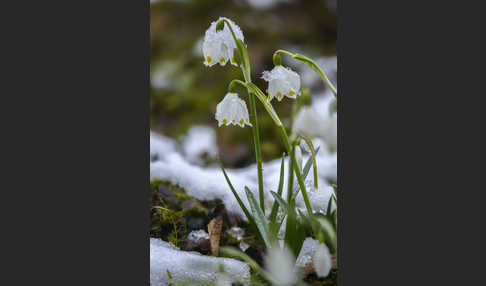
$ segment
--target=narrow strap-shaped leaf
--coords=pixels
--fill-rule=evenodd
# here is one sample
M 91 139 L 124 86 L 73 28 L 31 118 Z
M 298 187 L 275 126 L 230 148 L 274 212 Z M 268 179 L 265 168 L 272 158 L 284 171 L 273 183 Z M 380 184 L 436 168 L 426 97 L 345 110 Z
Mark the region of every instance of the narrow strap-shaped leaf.
M 330 185 L 332 186 L 334 193 L 336 196 L 337 198 L 337 192 L 338 186 L 335 184 Z
M 307 144 L 311 152 L 311 156 L 313 164 L 314 178 L 314 186 L 317 190 L 318 186 L 317 167 L 316 153 L 312 141 L 309 137 L 300 135 L 301 136 Z
M 337 210 L 334 210 L 331 215 L 333 224 L 334 224 L 334 227 L 337 231 Z
M 274 228 L 275 226 L 274 232 L 275 230 L 275 234 L 276 238 L 277 236 L 282 224 L 286 217 L 286 214 L 284 214 L 279 222 L 276 222 Z
M 277 204 L 279 204 L 282 208 L 284 212 L 284 213 L 288 213 L 288 206 L 287 204 L 280 195 L 272 191 L 269 192 L 273 195 L 273 196 Z
M 254 220 L 257 227 L 267 248 L 271 248 L 271 241 L 270 237 L 269 228 L 265 217 L 257 202 L 249 188 L 245 186 L 245 189 L 247 196 L 253 215 Z
M 287 219 L 286 224 L 286 228 L 284 240 L 285 242 L 289 247 L 292 251 L 295 257 L 297 257 L 299 253 L 297 251 L 298 246 L 297 243 L 298 239 L 297 226 L 297 222 L 295 209 L 295 205 L 293 200 L 291 200 L 288 205 Z
M 331 212 L 332 202 L 333 201 L 331 197 L 330 196 L 328 203 L 327 209 L 326 212 L 326 216 L 330 217 L 331 216 Z
M 237 192 L 235 190 L 224 168 L 221 162 L 220 161 L 220 166 L 222 170 L 228 184 L 237 201 L 240 206 L 242 210 L 246 216 L 250 224 L 254 224 L 256 226 L 252 216 L 246 207 L 243 203 Z
M 287 203 L 290 204 L 293 194 L 293 181 L 294 175 L 293 177 L 294 158 L 295 158 L 294 155 L 295 150 L 294 148 L 295 146 L 293 145 L 290 152 L 289 161 L 289 170 L 288 175 L 289 173 L 288 180 L 288 188 L 287 199 Z
M 283 190 L 284 174 L 284 164 L 285 154 L 282 154 L 281 164 L 280 173 L 280 177 L 279 182 L 278 189 L 277 193 L 281 196 Z M 276 217 L 278 213 L 279 204 L 275 202 L 274 202 L 271 213 L 269 219 L 269 220 L 272 225 L 276 225 L 275 224 Z
M 313 163 L 312 161 L 312 157 L 310 157 L 306 162 L 303 169 L 303 179 L 305 180 L 307 177 L 311 167 Z M 296 186 L 296 188 L 294 188 L 294 196 L 295 198 L 298 194 L 298 193 L 300 190 L 299 186 Z M 316 150 L 315 153 L 317 154 L 320 149 L 320 145 Z
M 337 249 L 337 241 L 336 232 L 334 228 L 333 223 L 328 219 L 324 217 L 320 217 L 316 218 L 318 225 L 321 230 L 325 235 L 325 240 L 330 247 L 331 253 L 335 253 Z

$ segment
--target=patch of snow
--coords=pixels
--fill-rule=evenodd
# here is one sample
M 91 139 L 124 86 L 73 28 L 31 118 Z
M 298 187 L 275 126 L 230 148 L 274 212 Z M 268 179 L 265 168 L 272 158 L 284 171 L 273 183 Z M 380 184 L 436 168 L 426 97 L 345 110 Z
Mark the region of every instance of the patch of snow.
M 239 214 L 244 218 L 244 214 L 229 187 L 226 181 L 221 169 L 212 167 L 204 168 L 188 163 L 179 153 L 173 153 L 166 156 L 165 161 L 152 162 L 150 166 L 150 179 L 161 179 L 166 180 L 184 189 L 190 195 L 199 200 L 206 201 L 221 199 L 225 205 L 226 209 L 232 212 Z M 249 209 L 249 205 L 244 188 L 246 185 L 257 197 L 257 182 L 249 180 L 243 177 L 237 175 L 231 170 L 226 171 L 236 191 L 244 203 Z
M 312 258 L 319 244 L 319 242 L 311 237 L 307 237 L 304 241 L 304 242 L 301 249 L 296 261 L 296 266 L 300 268 L 304 268 L 308 265 L 312 263 Z
M 242 239 L 245 233 L 245 230 L 242 228 L 234 226 L 235 227 L 233 227 L 227 231 L 231 236 L 235 238 L 239 241 Z
M 324 277 L 328 276 L 332 266 L 331 257 L 329 250 L 325 244 L 321 244 L 316 240 L 308 236 L 304 241 L 300 252 L 295 264 L 297 268 L 303 269 L 312 265 L 316 272 L 319 277 Z
M 182 138 L 182 147 L 186 160 L 191 163 L 201 165 L 204 163 L 202 157 L 205 153 L 211 157 L 215 157 L 217 153 L 216 133 L 214 129 L 210 127 L 206 126 L 201 126 L 195 125 L 189 130 L 187 135 Z
M 188 234 L 187 239 L 188 240 L 197 244 L 199 243 L 200 239 L 204 238 L 209 240 L 210 239 L 209 235 L 205 230 L 201 229 L 200 230 L 196 230 L 192 231 Z
M 176 141 L 172 139 L 162 135 L 155 133 L 151 131 L 150 134 L 150 154 L 151 158 L 155 158 L 158 160 L 162 160 L 168 154 L 172 153 L 176 151 Z
M 171 244 L 159 239 L 151 238 L 150 241 L 150 285 L 155 286 L 165 286 L 169 285 L 169 279 L 167 271 L 169 271 L 174 282 L 191 281 L 211 281 L 216 282 L 220 277 L 220 267 L 222 266 L 227 279 L 235 283 L 239 282 L 249 286 L 249 265 L 234 259 L 205 256 L 192 252 L 181 251 Z M 191 285 L 201 285 L 196 282 Z

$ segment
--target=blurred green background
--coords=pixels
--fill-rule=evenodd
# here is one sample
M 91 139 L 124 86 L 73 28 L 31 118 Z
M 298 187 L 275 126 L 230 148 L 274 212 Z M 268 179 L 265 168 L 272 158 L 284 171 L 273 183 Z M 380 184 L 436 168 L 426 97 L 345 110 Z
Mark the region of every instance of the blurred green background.
M 281 48 L 313 57 L 336 56 L 336 1 L 315 0 L 311 1 L 269 0 L 157 0 L 151 1 L 150 18 L 150 55 L 151 83 L 150 126 L 153 131 L 176 138 L 184 134 L 194 125 L 206 125 L 214 127 L 217 133 L 217 140 L 223 162 L 236 167 L 245 165 L 254 161 L 251 128 L 229 127 L 218 128 L 214 117 L 216 106 L 223 98 L 232 79 L 243 79 L 240 69 L 228 64 L 224 67 L 217 65 L 210 68 L 203 65 L 202 42 L 204 34 L 210 23 L 222 16 L 232 19 L 243 31 L 252 67 L 252 80 L 265 92 L 268 84 L 261 79 L 262 72 L 273 68 L 272 56 L 274 51 Z M 280 155 L 283 149 L 278 131 L 262 106 L 257 103 L 263 156 L 264 160 L 274 159 Z M 288 127 L 293 101 L 285 98 L 282 102 L 273 101 L 275 109 Z M 309 89 L 310 93 L 324 89 L 323 84 L 320 80 L 315 86 L 301 86 Z M 246 91 L 238 90 L 239 96 L 247 102 Z M 291 59 L 283 55 L 283 65 L 290 64 Z M 233 158 L 230 163 L 224 158 Z

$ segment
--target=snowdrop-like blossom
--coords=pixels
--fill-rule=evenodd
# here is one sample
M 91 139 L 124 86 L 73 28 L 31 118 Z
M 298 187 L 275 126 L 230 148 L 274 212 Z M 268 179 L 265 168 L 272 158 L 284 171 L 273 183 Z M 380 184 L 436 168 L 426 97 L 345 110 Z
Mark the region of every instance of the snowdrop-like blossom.
M 216 21 L 212 22 L 210 26 L 207 30 L 203 42 L 203 46 L 204 64 L 207 66 L 212 66 L 218 63 L 223 67 L 229 60 L 233 65 L 238 66 L 234 57 L 234 52 L 237 46 L 230 30 L 226 23 L 225 24 L 223 29 L 219 31 L 216 31 L 216 27 L 218 22 L 223 19 L 227 20 L 231 25 L 237 39 L 244 41 L 244 37 L 240 27 L 228 18 L 221 17 Z
M 325 244 L 320 243 L 317 247 L 316 251 L 313 258 L 313 262 L 316 273 L 319 277 L 327 277 L 332 267 L 332 264 L 331 255 L 328 248 Z
M 312 138 L 316 137 L 320 137 L 323 133 L 323 124 L 324 118 L 316 113 L 313 108 L 306 106 L 300 107 L 300 109 L 296 117 L 293 126 L 294 133 L 295 132 Z
M 246 125 L 252 126 L 249 120 L 249 115 L 248 110 L 246 104 L 244 100 L 240 99 L 236 93 L 227 93 L 223 100 L 217 105 L 216 109 L 216 113 L 215 117 L 218 122 L 218 126 L 226 125 L 226 126 L 231 124 L 236 125 L 243 127 Z
M 333 148 L 337 148 L 337 120 L 336 116 L 331 116 L 318 114 L 312 107 L 308 107 L 304 106 L 299 111 L 294 122 L 293 127 L 294 132 L 298 134 L 304 135 L 312 138 L 319 137 L 323 139 L 329 146 Z
M 275 96 L 280 102 L 285 95 L 290 98 L 296 98 L 299 92 L 300 88 L 300 76 L 295 72 L 288 68 L 279 65 L 274 67 L 271 71 L 264 71 L 262 78 L 269 83 L 267 91 L 269 95 L 269 100 L 272 100 Z
M 285 247 L 280 247 L 276 245 L 269 249 L 266 257 L 265 258 L 265 268 L 278 283 L 278 285 L 287 286 L 295 284 L 297 280 L 297 274 L 293 260 L 293 256 L 289 249 Z

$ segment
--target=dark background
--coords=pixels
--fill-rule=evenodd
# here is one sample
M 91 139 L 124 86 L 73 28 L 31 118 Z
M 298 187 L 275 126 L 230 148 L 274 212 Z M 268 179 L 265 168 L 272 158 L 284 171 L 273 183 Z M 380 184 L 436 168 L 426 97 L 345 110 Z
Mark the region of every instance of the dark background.
M 2 178 L 1 183 L 2 261 L 5 268 L 0 278 L 2 285 L 48 284 L 55 285 L 149 285 L 147 195 L 149 176 L 149 1 L 85 1 L 74 4 L 63 1 L 22 1 L 0 10 L 5 20 L 2 49 L 4 78 L 2 84 Z M 467 2 L 421 1 L 338 1 L 339 96 L 339 182 L 340 188 L 339 285 L 479 285 L 484 279 L 483 185 L 484 137 L 484 108 L 482 101 L 484 56 L 483 30 L 484 24 L 483 9 Z

